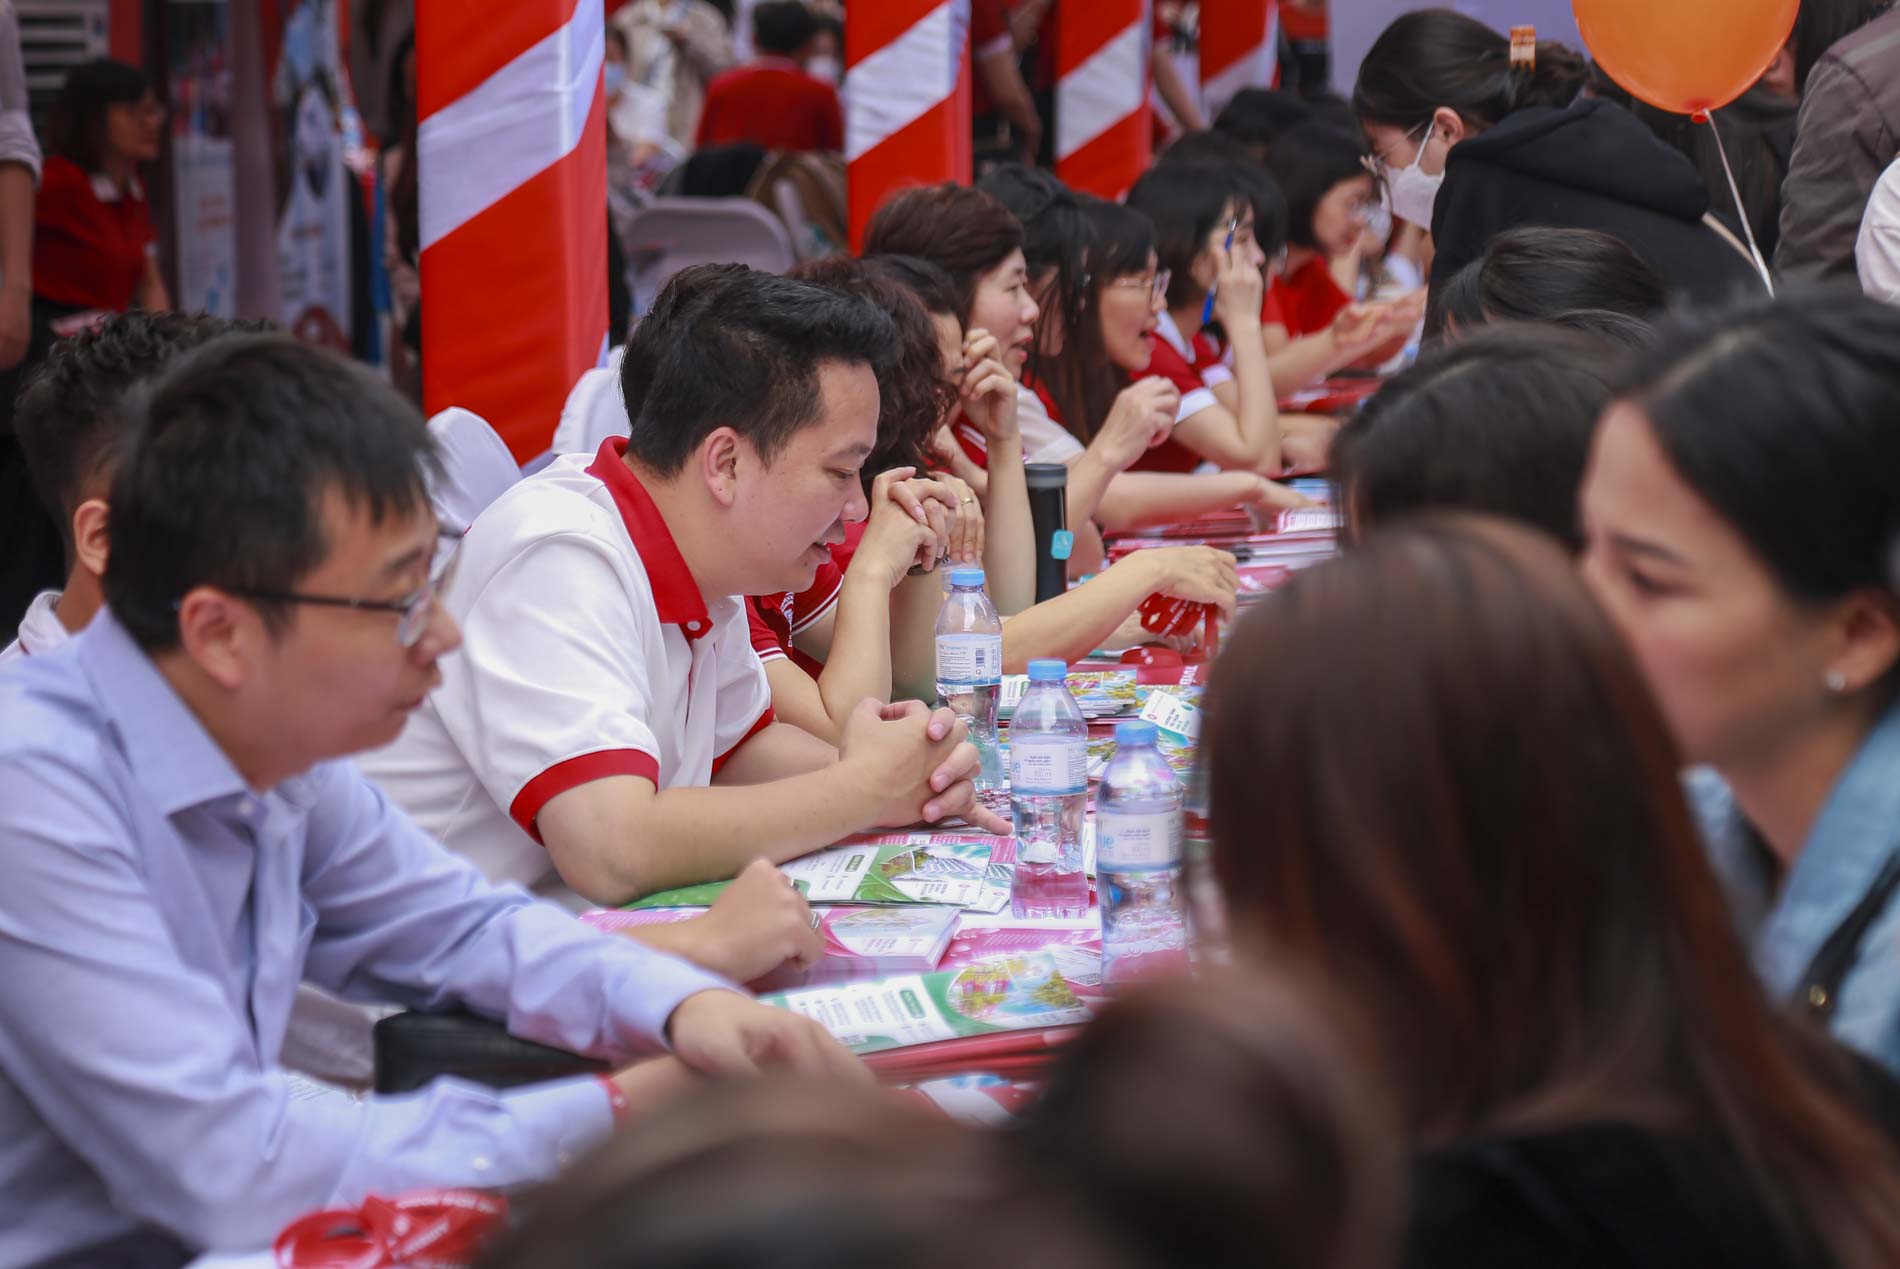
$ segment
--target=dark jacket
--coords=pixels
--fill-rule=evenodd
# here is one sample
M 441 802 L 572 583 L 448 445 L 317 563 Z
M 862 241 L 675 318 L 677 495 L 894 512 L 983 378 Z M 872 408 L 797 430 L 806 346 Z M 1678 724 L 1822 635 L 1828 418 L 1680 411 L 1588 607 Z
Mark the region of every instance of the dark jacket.
M 1404 1241 L 1403 1269 L 1764 1269 L 1826 1269 L 1835 1262 L 1811 1231 L 1793 1231 L 1772 1213 L 1764 1187 L 1747 1171 L 1733 1148 L 1716 1139 L 1654 1131 L 1627 1123 L 1601 1122 L 1517 1134 L 1472 1138 L 1418 1155 L 1413 1164 L 1413 1210 Z M 1875 1065 L 1844 1051 L 1852 1094 L 1888 1141 L 1900 1140 L 1900 1086 Z
M 1524 224 L 1586 228 L 1618 236 L 1664 278 L 1674 296 L 1715 303 L 1761 285 L 1745 255 L 1702 220 L 1709 209 L 1709 195 L 1694 166 L 1620 106 L 1599 98 L 1583 98 L 1564 109 L 1537 107 L 1516 111 L 1486 131 L 1452 147 L 1434 208 L 1432 230 L 1436 254 L 1431 281 L 1437 286 L 1483 254 L 1493 235 Z
M 1879 177 L 1900 152 L 1900 8 L 1896 8 L 1834 45 L 1816 64 L 1807 81 L 1797 124 L 1795 147 L 1782 197 L 1781 236 L 1775 260 L 1777 272 L 1794 280 L 1854 278 L 1857 238 L 1863 214 Z
M 1413 1170 L 1414 1212 L 1404 1244 L 1403 1269 L 1682 1269 L 1719 1265 L 1724 1269 L 1821 1269 L 1831 1262 L 1812 1247 L 1797 1247 L 1782 1233 L 1733 1153 L 1708 1142 L 1658 1135 L 1625 1125 L 1604 1124 L 1529 1135 L 1472 1140 L 1421 1156 Z

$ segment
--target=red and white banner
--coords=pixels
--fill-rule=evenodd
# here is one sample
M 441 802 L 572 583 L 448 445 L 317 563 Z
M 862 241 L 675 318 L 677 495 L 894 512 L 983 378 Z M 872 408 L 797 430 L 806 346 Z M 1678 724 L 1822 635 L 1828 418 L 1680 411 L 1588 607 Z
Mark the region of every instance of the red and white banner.
M 604 30 L 601 0 L 511 0 L 506 4 L 476 4 L 463 0 L 417 0 L 417 38 L 424 399 L 427 413 L 461 405 L 488 419 L 523 462 L 547 449 L 567 394 L 580 373 L 600 363 L 607 341 L 605 106 L 602 84 Z
M 844 99 L 852 250 L 861 247 L 864 226 L 890 194 L 907 187 L 971 179 L 970 0 L 880 0 L 850 6 L 846 18 Z
M 1202 0 L 1199 13 L 1199 49 L 1201 84 L 1205 106 L 1210 119 L 1240 90 L 1250 88 L 1273 88 L 1278 81 L 1277 51 L 1279 24 L 1278 0 Z
M 1072 189 L 1117 199 L 1147 170 L 1152 150 L 1152 116 L 1149 99 L 1152 47 L 1151 0 L 1068 0 L 1060 5 L 1056 20 L 1057 78 L 1055 97 L 1055 173 Z

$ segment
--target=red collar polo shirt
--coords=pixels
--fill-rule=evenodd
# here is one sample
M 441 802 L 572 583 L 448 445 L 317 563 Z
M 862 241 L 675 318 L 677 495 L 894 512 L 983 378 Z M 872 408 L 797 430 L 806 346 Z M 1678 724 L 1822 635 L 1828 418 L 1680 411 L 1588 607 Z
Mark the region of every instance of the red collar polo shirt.
M 559 880 L 535 830 L 538 811 L 562 792 L 608 776 L 640 775 L 661 788 L 707 786 L 731 752 L 772 721 L 769 686 L 750 637 L 743 597 L 703 598 L 658 508 L 622 459 L 627 438 L 617 436 L 593 455 L 569 454 L 511 488 L 479 516 L 463 541 L 460 563 L 444 602 L 461 627 L 464 645 L 441 661 L 444 678 L 393 744 L 360 759 L 367 775 L 426 829 L 498 880 L 512 881 L 577 905 Z

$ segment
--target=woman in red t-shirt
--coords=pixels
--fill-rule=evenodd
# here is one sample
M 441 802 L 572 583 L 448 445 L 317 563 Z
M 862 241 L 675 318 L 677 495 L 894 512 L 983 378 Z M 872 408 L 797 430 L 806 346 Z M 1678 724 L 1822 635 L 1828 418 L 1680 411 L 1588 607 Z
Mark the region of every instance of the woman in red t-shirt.
M 37 306 L 58 335 L 61 319 L 92 310 L 168 309 L 171 303 L 156 264 L 154 227 L 138 167 L 157 158 L 165 114 L 144 74 L 135 67 L 106 58 L 77 65 L 69 74 L 54 108 L 47 155 L 37 196 L 33 280 Z
M 1321 121 L 1294 126 L 1274 142 L 1267 166 L 1286 199 L 1288 210 L 1288 243 L 1284 273 L 1269 287 L 1268 316 L 1277 316 L 1288 336 L 1295 338 L 1325 330 L 1355 298 L 1363 263 L 1381 247 L 1369 228 L 1378 199 L 1377 185 L 1365 162 L 1367 152 L 1361 138 Z

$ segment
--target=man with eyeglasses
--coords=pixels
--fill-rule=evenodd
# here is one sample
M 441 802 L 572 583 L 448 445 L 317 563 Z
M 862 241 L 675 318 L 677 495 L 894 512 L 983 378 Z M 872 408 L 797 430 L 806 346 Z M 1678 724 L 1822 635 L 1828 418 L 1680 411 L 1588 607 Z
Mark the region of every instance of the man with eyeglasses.
M 281 336 L 235 335 L 195 351 L 133 405 L 132 439 L 111 490 L 104 608 L 66 644 L 0 668 L 0 947 L 0 1264 L 178 1265 L 203 1249 L 261 1248 L 295 1215 L 428 1185 L 508 1186 L 547 1177 L 609 1132 L 617 1118 L 667 1095 L 697 1071 L 738 1074 L 776 1066 L 863 1079 L 861 1067 L 808 1020 L 753 1003 L 720 978 L 627 940 L 600 935 L 516 889 L 494 887 L 397 812 L 342 756 L 390 740 L 440 677 L 435 662 L 460 643 L 455 623 L 434 601 L 438 534 L 424 487 L 433 452 L 421 417 L 367 372 Z M 414 1095 L 341 1104 L 298 1100 L 278 1059 L 300 979 L 358 998 L 502 1017 L 516 1035 L 612 1061 L 620 1071 L 498 1093 L 443 1080 Z

